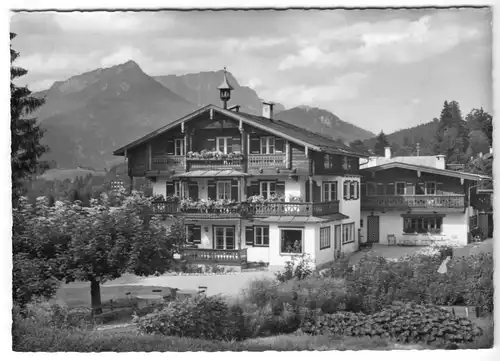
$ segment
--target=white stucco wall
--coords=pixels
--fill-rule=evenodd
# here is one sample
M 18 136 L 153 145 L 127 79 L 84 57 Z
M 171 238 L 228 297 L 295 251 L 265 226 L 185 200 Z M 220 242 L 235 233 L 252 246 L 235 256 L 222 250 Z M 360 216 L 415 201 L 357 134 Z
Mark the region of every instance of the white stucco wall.
M 270 224 L 270 236 L 269 259 L 269 264 L 272 266 L 284 266 L 286 262 L 292 260 L 292 255 L 284 255 L 280 253 L 280 229 L 278 224 Z M 316 234 L 315 230 L 316 224 L 305 224 L 301 223 L 292 225 L 287 223 L 287 227 L 296 227 L 298 228 L 303 227 L 303 252 L 309 254 L 309 255 L 313 261 L 315 259 L 316 239 Z
M 167 178 L 163 177 L 158 177 L 155 182 L 152 182 L 153 195 L 163 195 L 165 198 L 166 194 L 166 186 Z
M 468 221 L 466 213 L 450 213 L 443 216 L 442 231 L 440 235 L 427 235 L 423 234 L 415 235 L 403 235 L 403 220 L 401 211 L 396 212 L 388 212 L 384 213 L 378 212 L 373 212 L 373 215 L 379 216 L 379 220 L 380 244 L 386 245 L 388 244 L 387 235 L 394 234 L 397 240 L 426 240 L 441 241 L 450 240 L 458 242 L 461 245 L 467 245 L 467 225 Z M 367 216 L 371 214 L 371 212 L 362 212 L 362 215 L 364 226 L 362 230 L 364 240 L 367 240 Z

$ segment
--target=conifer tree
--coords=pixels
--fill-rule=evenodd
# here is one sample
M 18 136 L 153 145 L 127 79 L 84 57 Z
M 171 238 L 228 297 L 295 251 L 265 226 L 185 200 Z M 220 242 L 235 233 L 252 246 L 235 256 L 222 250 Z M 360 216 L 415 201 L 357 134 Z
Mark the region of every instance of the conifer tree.
M 16 86 L 12 81 L 27 74 L 27 70 L 13 65 L 13 64 L 19 57 L 19 53 L 13 50 L 11 45 L 10 51 L 11 63 L 11 81 L 10 85 L 11 97 L 11 168 L 12 172 L 11 176 L 12 186 L 12 201 L 16 202 L 20 195 L 25 191 L 24 182 L 29 181 L 34 174 L 42 172 L 46 164 L 40 162 L 40 157 L 49 149 L 40 143 L 42 137 L 44 132 L 38 124 L 36 119 L 28 116 L 34 112 L 44 104 L 44 100 L 31 96 L 31 92 L 26 86 L 22 87 Z M 17 35 L 10 32 L 10 40 L 12 41 Z
M 377 135 L 376 139 L 376 143 L 374 147 L 374 153 L 379 156 L 384 156 L 385 154 L 385 147 L 389 146 L 389 142 L 386 135 L 385 135 L 383 131 L 382 131 Z

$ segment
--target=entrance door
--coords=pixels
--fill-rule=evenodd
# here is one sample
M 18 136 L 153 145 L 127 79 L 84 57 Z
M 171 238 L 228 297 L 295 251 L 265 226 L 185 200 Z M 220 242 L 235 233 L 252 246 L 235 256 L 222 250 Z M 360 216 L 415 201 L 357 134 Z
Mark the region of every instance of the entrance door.
M 379 216 L 368 216 L 367 219 L 367 243 L 378 243 L 379 241 Z
M 341 249 L 341 239 L 342 235 L 341 230 L 341 225 L 335 225 L 334 234 L 334 258 L 336 259 L 340 257 Z

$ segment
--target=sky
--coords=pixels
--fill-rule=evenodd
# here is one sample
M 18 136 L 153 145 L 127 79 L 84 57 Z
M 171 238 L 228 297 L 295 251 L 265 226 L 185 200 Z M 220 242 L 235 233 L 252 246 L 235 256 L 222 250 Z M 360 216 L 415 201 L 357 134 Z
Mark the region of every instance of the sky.
M 465 116 L 471 109 L 482 107 L 492 114 L 492 14 L 490 9 L 456 9 L 344 10 L 332 10 L 152 12 L 131 12 L 15 13 L 11 19 L 11 31 L 18 34 L 11 46 L 22 54 L 17 63 L 30 72 L 17 83 L 27 84 L 32 91 L 49 88 L 53 83 L 96 68 L 107 67 L 133 60 L 149 75 L 185 74 L 227 68 L 237 79 L 240 84 L 252 87 L 263 99 L 282 103 L 288 108 L 304 105 L 327 109 L 346 121 L 376 133 L 382 130 L 387 133 L 430 121 L 440 114 L 444 101 L 458 101 Z

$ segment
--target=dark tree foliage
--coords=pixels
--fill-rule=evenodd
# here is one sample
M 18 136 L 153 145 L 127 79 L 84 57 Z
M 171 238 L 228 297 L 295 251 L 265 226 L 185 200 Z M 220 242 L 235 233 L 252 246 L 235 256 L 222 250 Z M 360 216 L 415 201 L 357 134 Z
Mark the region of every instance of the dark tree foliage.
M 25 190 L 24 183 L 31 178 L 33 174 L 42 172 L 45 165 L 40 162 L 40 158 L 49 148 L 39 143 L 42 137 L 44 132 L 37 123 L 37 119 L 28 116 L 34 112 L 44 104 L 44 99 L 39 99 L 31 96 L 31 91 L 26 87 L 22 87 L 16 86 L 12 81 L 27 74 L 27 70 L 13 65 L 15 61 L 19 58 L 19 53 L 10 47 L 11 65 L 11 81 L 10 85 L 11 97 L 11 165 L 12 173 L 11 177 L 12 185 L 12 199 L 14 203 Z M 10 40 L 12 41 L 17 35 L 10 32 Z
M 389 146 L 389 142 L 386 135 L 385 135 L 383 131 L 382 131 L 377 135 L 376 142 L 374 148 L 374 153 L 379 156 L 384 156 L 385 154 L 385 147 Z
M 466 161 L 465 154 L 469 146 L 468 131 L 467 123 L 463 120 L 458 102 L 453 101 L 449 103 L 445 100 L 439 121 L 434 143 L 434 154 L 441 154 L 447 156 L 447 163 L 463 163 Z
M 481 130 L 486 136 L 489 142 L 489 146 L 493 145 L 492 144 L 493 139 L 493 131 L 492 116 L 483 110 L 483 108 L 478 109 L 474 109 L 468 114 L 466 118 L 469 128 L 474 129 Z
M 349 143 L 349 146 L 354 149 L 364 152 L 369 152 L 369 148 L 366 146 L 362 140 L 357 139 Z

